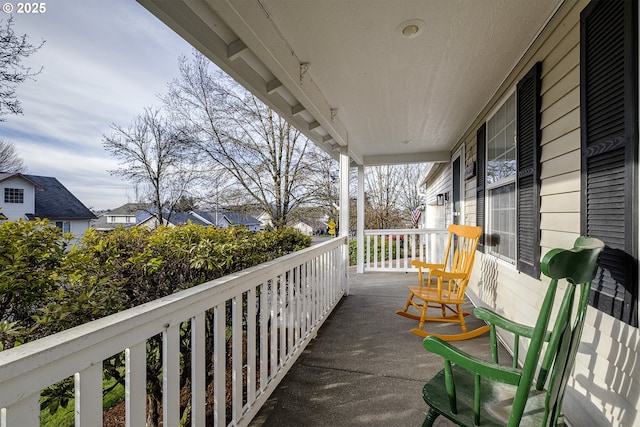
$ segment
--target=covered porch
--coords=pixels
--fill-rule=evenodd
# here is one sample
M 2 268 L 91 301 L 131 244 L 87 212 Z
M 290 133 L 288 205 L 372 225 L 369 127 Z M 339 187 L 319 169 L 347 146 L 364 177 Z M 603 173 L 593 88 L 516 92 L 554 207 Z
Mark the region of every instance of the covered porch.
M 373 272 L 358 275 L 352 267 L 349 273 L 350 295 L 342 299 L 318 333 L 250 425 L 254 427 L 301 426 L 420 426 L 428 408 L 420 396 L 426 378 L 430 378 L 442 369 L 442 360 L 426 352 L 422 346 L 422 338 L 408 332 L 415 326 L 414 321 L 398 316 L 394 312 L 405 303 L 408 285 L 416 283 L 416 273 L 388 272 Z M 489 360 L 490 354 L 488 334 L 471 340 L 459 341 L 455 345 L 471 354 Z M 428 328 L 438 333 L 459 333 L 459 326 L 433 323 Z M 508 352 L 501 346 L 499 359 L 508 365 L 512 359 Z M 469 316 L 467 320 L 470 329 L 480 326 L 483 322 Z M 442 418 L 437 425 L 452 426 L 448 420 Z
M 160 299 L 0 353 L 0 426 L 40 426 L 40 399 L 42 390 L 65 379 L 73 378 L 75 426 L 103 426 L 103 365 L 114 356 L 122 355 L 126 374 L 124 414 L 118 425 L 137 426 L 146 425 L 147 392 L 146 387 L 147 357 L 151 356 L 147 341 L 159 335 L 162 343 L 162 425 L 178 426 L 186 416 L 192 426 L 375 425 L 420 425 L 428 408 L 421 398 L 421 386 L 442 367 L 442 361 L 423 350 L 421 338 L 408 332 L 417 322 L 394 314 L 408 297 L 407 285 L 417 283 L 417 272 L 405 267 L 412 258 L 427 259 L 443 257 L 438 249 L 446 235 L 439 229 L 403 234 L 404 250 L 387 244 L 385 252 L 369 253 L 365 274 L 346 264 L 347 238 L 336 238 L 284 257 Z M 488 336 L 458 343 L 471 354 L 490 359 Z M 430 324 L 435 333 L 458 333 L 459 325 Z M 372 240 L 385 241 L 385 236 L 398 230 L 368 231 Z M 468 328 L 478 327 L 483 322 L 469 318 Z M 510 362 L 508 352 L 501 348 L 501 361 Z M 206 381 L 208 369 L 213 370 L 212 382 Z

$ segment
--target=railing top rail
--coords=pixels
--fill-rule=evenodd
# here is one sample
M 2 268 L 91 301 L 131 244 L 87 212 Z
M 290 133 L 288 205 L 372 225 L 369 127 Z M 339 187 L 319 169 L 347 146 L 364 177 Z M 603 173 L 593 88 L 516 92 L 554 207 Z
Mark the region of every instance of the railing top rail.
M 368 229 L 364 231 L 364 235 L 370 235 L 393 234 L 413 234 L 436 233 L 448 233 L 448 230 L 445 228 L 410 228 L 408 229 Z
M 129 347 L 161 332 L 176 322 L 181 322 L 207 310 L 221 302 L 243 293 L 249 289 L 315 258 L 324 253 L 330 252 L 346 242 L 346 237 L 338 237 L 277 259 L 193 287 L 118 313 L 0 352 L 0 383 L 4 390 L 12 390 L 12 384 L 19 376 L 28 375 L 31 379 L 27 388 L 36 390 L 51 384 L 48 378 L 38 379 L 39 371 L 62 361 L 56 372 L 56 377 L 65 378 L 113 355 Z M 0 407 L 4 407 L 13 403 L 23 390 L 18 386 L 10 396 L 0 392 Z

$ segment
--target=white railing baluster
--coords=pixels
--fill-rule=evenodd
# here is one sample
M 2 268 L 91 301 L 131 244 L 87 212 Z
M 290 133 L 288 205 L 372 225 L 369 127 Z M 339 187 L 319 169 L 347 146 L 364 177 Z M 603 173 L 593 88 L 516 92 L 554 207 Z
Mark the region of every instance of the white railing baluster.
M 290 271 L 286 271 L 280 276 L 279 299 L 279 320 L 278 324 L 279 330 L 279 346 L 278 367 L 279 371 L 284 366 L 286 359 L 286 352 L 287 322 L 286 324 L 287 316 L 287 277 Z
M 311 332 L 315 319 L 315 295 L 317 279 L 317 257 L 314 257 L 310 262 L 311 273 L 311 277 L 309 282 L 309 286 L 307 298 L 308 302 L 308 310 L 307 308 L 308 317 L 307 328 L 308 332 Z
M 192 427 L 204 427 L 206 423 L 206 357 L 205 330 L 206 326 L 205 313 L 200 313 L 191 318 L 191 402 L 191 423 Z
M 299 320 L 300 324 L 299 326 L 300 334 L 298 338 L 300 344 L 307 335 L 307 297 L 308 275 L 309 274 L 308 269 L 309 264 L 310 263 L 306 262 L 300 266 L 300 296 L 299 301 L 300 307 Z
M 294 332 L 294 326 L 297 321 L 296 310 L 295 297 L 297 294 L 297 282 L 296 278 L 297 272 L 297 268 L 290 269 L 290 274 L 288 288 L 288 317 L 287 315 L 288 322 L 288 331 L 287 336 L 288 342 L 287 349 L 287 359 L 289 359 L 289 355 L 293 353 L 294 343 L 294 336 L 296 335 Z
M 321 256 L 314 259 L 315 269 L 316 274 L 313 289 L 313 310 L 312 308 L 313 318 L 312 327 L 314 327 L 316 323 L 319 316 L 320 304 L 319 302 L 321 293 L 320 284 L 323 280 L 323 272 L 321 268 L 321 264 L 322 256 Z
M 221 427 L 226 425 L 226 338 L 225 334 L 226 324 L 226 303 L 223 302 L 215 306 L 214 319 L 214 380 L 214 426 Z
M 301 327 L 302 323 L 301 318 L 301 308 L 302 298 L 301 300 L 302 285 L 303 281 L 302 276 L 303 266 L 299 266 L 294 269 L 296 281 L 295 288 L 294 303 L 295 301 L 294 334 L 293 338 L 296 349 L 300 341 L 301 333 Z
M 168 324 L 162 335 L 162 357 L 163 361 L 162 365 L 163 391 L 163 424 L 170 426 L 179 425 L 180 413 L 180 322 L 173 324 Z
M 256 329 L 257 308 L 256 307 L 256 288 L 251 288 L 247 293 L 247 330 L 246 334 L 247 338 L 247 360 L 246 365 L 247 373 L 246 378 L 247 376 L 247 405 L 251 406 L 255 400 L 256 396 L 256 344 L 257 346 L 256 337 L 257 336 Z
M 146 340 L 135 345 L 125 349 L 125 423 L 127 427 L 133 427 L 145 425 L 146 421 Z
M 278 329 L 279 327 L 278 322 L 279 318 L 278 313 L 278 303 L 279 283 L 280 279 L 279 276 L 273 278 L 271 289 L 271 297 L 270 324 L 270 378 L 274 378 L 277 372 L 278 358 Z
M 268 327 L 270 316 L 270 312 L 268 308 L 268 284 L 264 281 L 260 286 L 260 367 L 260 390 L 262 395 L 267 386 L 269 353 L 268 351 L 269 341 L 269 334 Z
M 365 269 L 369 269 L 371 266 L 371 250 L 370 252 L 371 244 L 371 236 L 367 235 L 366 235 L 364 241 L 365 239 Z
M 232 347 L 231 353 L 232 373 L 232 413 L 234 423 L 237 423 L 242 414 L 243 401 L 242 401 L 244 384 L 243 377 L 243 363 L 242 352 L 243 342 L 242 319 L 242 313 L 243 298 L 241 294 L 231 299 L 232 329 L 231 343 Z
M 403 246 L 402 244 L 403 250 L 404 267 L 406 270 L 409 266 L 408 246 L 408 242 L 412 235 L 410 234 L 406 234 L 403 240 Z
M 378 261 L 378 234 L 373 235 L 373 245 L 372 268 L 379 268 Z
M 102 362 L 88 367 L 74 375 L 75 393 L 75 424 L 79 426 L 102 426 L 102 416 L 96 417 L 97 413 L 102 413 Z

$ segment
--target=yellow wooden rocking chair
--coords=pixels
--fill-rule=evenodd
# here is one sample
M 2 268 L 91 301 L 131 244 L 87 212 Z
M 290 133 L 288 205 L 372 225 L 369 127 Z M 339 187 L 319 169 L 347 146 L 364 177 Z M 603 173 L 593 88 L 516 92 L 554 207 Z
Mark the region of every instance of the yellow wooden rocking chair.
M 465 292 L 470 276 L 479 239 L 482 233 L 482 227 L 451 224 L 448 228 L 449 236 L 443 264 L 431 264 L 416 260 L 412 260 L 412 265 L 418 267 L 419 286 L 409 286 L 410 294 L 403 309 L 395 312 L 399 315 L 419 321 L 418 328 L 413 328 L 411 332 L 422 337 L 431 336 L 437 336 L 446 341 L 453 341 L 469 339 L 489 331 L 489 326 L 484 326 L 471 331 L 467 331 L 464 317 L 470 313 L 462 310 L 464 302 Z M 424 330 L 425 322 L 442 322 L 457 323 L 461 325 L 462 333 L 449 335 L 434 334 Z M 428 308 L 437 309 L 438 315 L 428 316 Z M 419 314 L 413 314 L 408 311 L 412 307 L 418 310 Z M 451 251 L 454 255 L 449 259 Z

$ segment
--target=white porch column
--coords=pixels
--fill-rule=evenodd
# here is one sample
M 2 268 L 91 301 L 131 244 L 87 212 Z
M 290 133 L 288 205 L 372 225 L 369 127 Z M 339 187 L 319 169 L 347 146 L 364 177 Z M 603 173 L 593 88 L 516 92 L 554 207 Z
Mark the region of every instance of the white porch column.
M 347 241 L 344 247 L 343 257 L 344 267 L 344 275 L 343 280 L 345 280 L 344 287 L 346 295 L 349 295 L 349 282 L 348 278 L 349 258 L 349 244 L 348 240 L 349 232 L 349 170 L 350 160 L 348 152 L 348 147 L 344 146 L 340 146 L 340 169 L 339 173 L 340 177 L 340 198 L 339 202 L 340 206 L 339 219 L 339 237 L 347 237 Z
M 349 167 L 350 161 L 348 153 L 348 148 L 345 146 L 340 146 L 340 153 L 340 198 L 339 203 L 340 207 L 339 218 L 339 236 L 349 236 Z
M 358 165 L 357 172 L 357 250 L 357 273 L 364 273 L 364 255 L 365 251 L 364 234 L 365 223 L 364 218 L 364 165 Z

